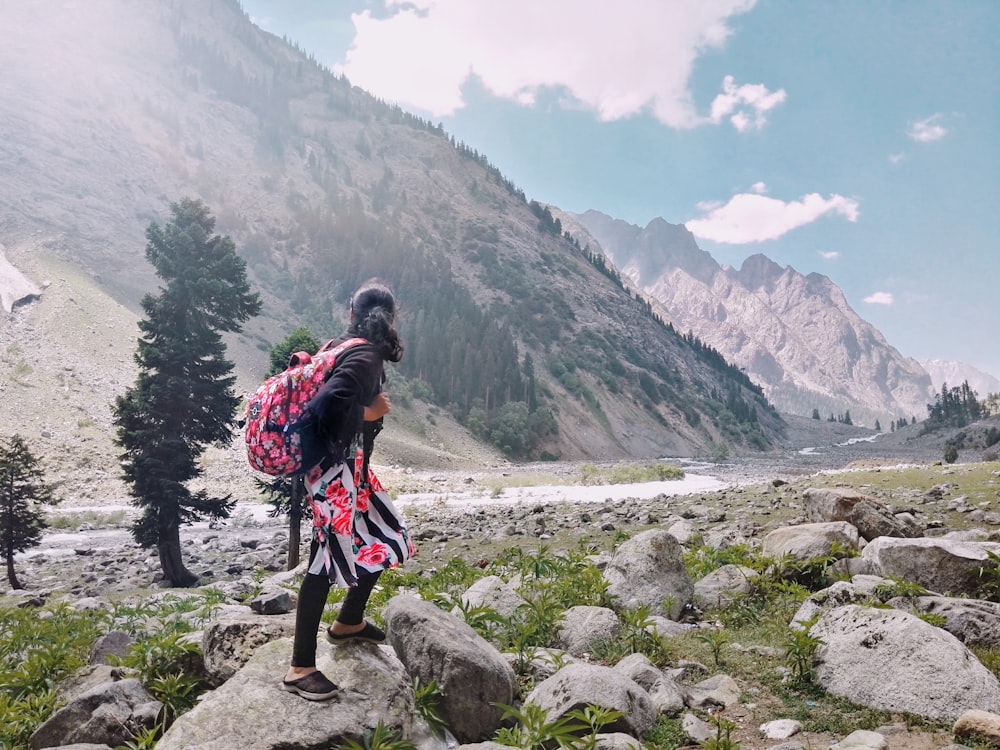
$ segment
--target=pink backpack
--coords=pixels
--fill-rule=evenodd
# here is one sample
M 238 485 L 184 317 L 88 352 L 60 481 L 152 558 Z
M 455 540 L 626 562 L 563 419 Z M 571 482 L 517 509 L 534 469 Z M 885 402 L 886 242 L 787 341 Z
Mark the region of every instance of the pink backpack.
M 361 338 L 351 338 L 332 348 L 312 356 L 305 352 L 299 352 L 291 356 L 288 369 L 267 379 L 249 399 L 245 428 L 245 439 L 249 463 L 255 469 L 271 476 L 292 476 L 310 468 L 302 466 L 301 433 L 300 419 L 307 405 L 323 385 L 336 363 L 337 357 L 349 347 L 368 342 Z

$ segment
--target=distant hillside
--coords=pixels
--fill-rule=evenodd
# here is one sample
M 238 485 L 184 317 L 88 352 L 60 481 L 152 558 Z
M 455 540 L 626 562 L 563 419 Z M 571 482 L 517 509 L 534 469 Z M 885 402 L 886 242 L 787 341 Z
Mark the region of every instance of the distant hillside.
M 943 386 L 954 387 L 967 381 L 970 387 L 983 399 L 992 394 L 1000 394 L 1000 380 L 990 374 L 983 372 L 972 366 L 961 362 L 934 359 L 924 361 L 920 363 L 929 374 L 936 392 L 940 392 Z
M 408 348 L 390 386 L 401 399 L 430 405 L 483 440 L 518 458 L 599 458 L 706 455 L 723 444 L 733 451 L 768 450 L 782 432 L 784 423 L 750 379 L 699 338 L 683 336 L 628 290 L 614 270 L 561 229 L 557 221 L 479 154 L 429 123 L 371 97 L 281 40 L 254 27 L 235 0 L 206 0 L 202 3 L 55 0 L 47 4 L 17 3 L 5 8 L 5 23 L 19 32 L 0 45 L 0 190 L 12 199 L 0 206 L 0 238 L 12 263 L 23 270 L 60 266 L 81 274 L 122 308 L 137 315 L 140 296 L 158 286 L 144 255 L 144 228 L 167 217 L 169 203 L 185 196 L 201 197 L 217 217 L 217 231 L 233 236 L 266 307 L 229 346 L 244 390 L 257 383 L 268 366 L 267 351 L 300 324 L 322 336 L 340 333 L 349 294 L 360 281 L 377 274 L 394 285 L 404 309 L 399 323 Z M 4 359 L 0 378 L 12 388 L 31 388 L 15 371 L 31 359 L 22 349 Z M 65 351 L 67 359 L 92 357 L 85 367 L 116 374 L 119 365 L 88 349 Z M 66 347 L 66 341 L 37 340 L 39 347 Z M 0 417 L 0 430 L 19 427 L 10 417 Z M 94 419 L 85 400 L 81 420 Z
M 870 426 L 902 417 L 923 419 L 934 392 L 929 377 L 915 360 L 904 357 L 850 307 L 841 290 L 827 277 L 814 273 L 804 276 L 791 267 L 782 268 L 762 254 L 750 256 L 739 270 L 721 266 L 706 252 L 700 249 L 688 229 L 656 219 L 642 229 L 593 210 L 579 215 L 560 214 L 577 234 L 589 236 L 618 268 L 659 305 L 663 315 L 678 331 L 690 331 L 745 370 L 751 379 L 762 386 L 766 395 L 782 412 L 810 416 L 816 408 L 823 418 L 850 414 L 853 421 Z

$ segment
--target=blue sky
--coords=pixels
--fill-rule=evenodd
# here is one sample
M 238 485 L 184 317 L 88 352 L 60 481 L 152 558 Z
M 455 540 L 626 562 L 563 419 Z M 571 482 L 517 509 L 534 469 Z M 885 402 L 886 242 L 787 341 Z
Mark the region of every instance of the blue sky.
M 822 272 L 843 289 L 851 306 L 906 357 L 963 361 L 1000 378 L 1000 223 L 1000 1 L 840 0 L 831 3 L 796 0 L 469 0 L 243 0 L 243 7 L 259 27 L 296 42 L 355 85 L 432 121 L 483 154 L 531 198 L 579 213 L 592 208 L 642 227 L 655 217 L 687 226 L 716 261 L 738 267 L 750 254 L 761 253 L 802 273 Z

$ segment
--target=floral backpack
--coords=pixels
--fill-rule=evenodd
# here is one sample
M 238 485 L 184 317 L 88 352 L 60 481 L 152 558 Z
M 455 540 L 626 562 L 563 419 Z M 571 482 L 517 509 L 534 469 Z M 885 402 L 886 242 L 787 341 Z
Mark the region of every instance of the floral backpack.
M 312 356 L 303 351 L 291 355 L 289 366 L 282 372 L 267 379 L 250 398 L 245 425 L 245 439 L 249 463 L 254 469 L 272 476 L 291 476 L 301 473 L 309 467 L 302 467 L 301 433 L 302 417 L 308 404 L 325 382 L 336 363 L 337 357 L 349 347 L 368 342 L 362 338 L 351 338 L 328 350 L 322 351 Z

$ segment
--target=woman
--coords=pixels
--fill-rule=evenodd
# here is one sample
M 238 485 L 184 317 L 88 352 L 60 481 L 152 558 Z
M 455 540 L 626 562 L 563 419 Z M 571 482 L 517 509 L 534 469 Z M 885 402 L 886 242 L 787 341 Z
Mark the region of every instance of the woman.
M 331 584 L 348 587 L 348 592 L 334 624 L 325 631 L 327 640 L 335 644 L 352 641 L 383 642 L 386 634 L 363 618 L 371 591 L 383 570 L 398 565 L 415 553 L 403 520 L 367 463 L 373 441 L 390 406 L 389 398 L 380 390 L 384 379 L 383 362 L 399 362 L 404 348 L 394 327 L 396 305 L 391 291 L 383 282 L 370 279 L 352 296 L 348 336 L 365 340 L 342 351 L 326 383 L 309 404 L 310 423 L 302 431 L 303 465 L 313 467 L 305 474 L 305 484 L 312 503 L 313 528 L 309 567 L 300 590 L 291 665 L 283 681 L 283 688 L 310 700 L 329 700 L 339 688 L 315 667 L 317 633 Z M 323 346 L 324 351 L 340 343 L 336 339 Z

